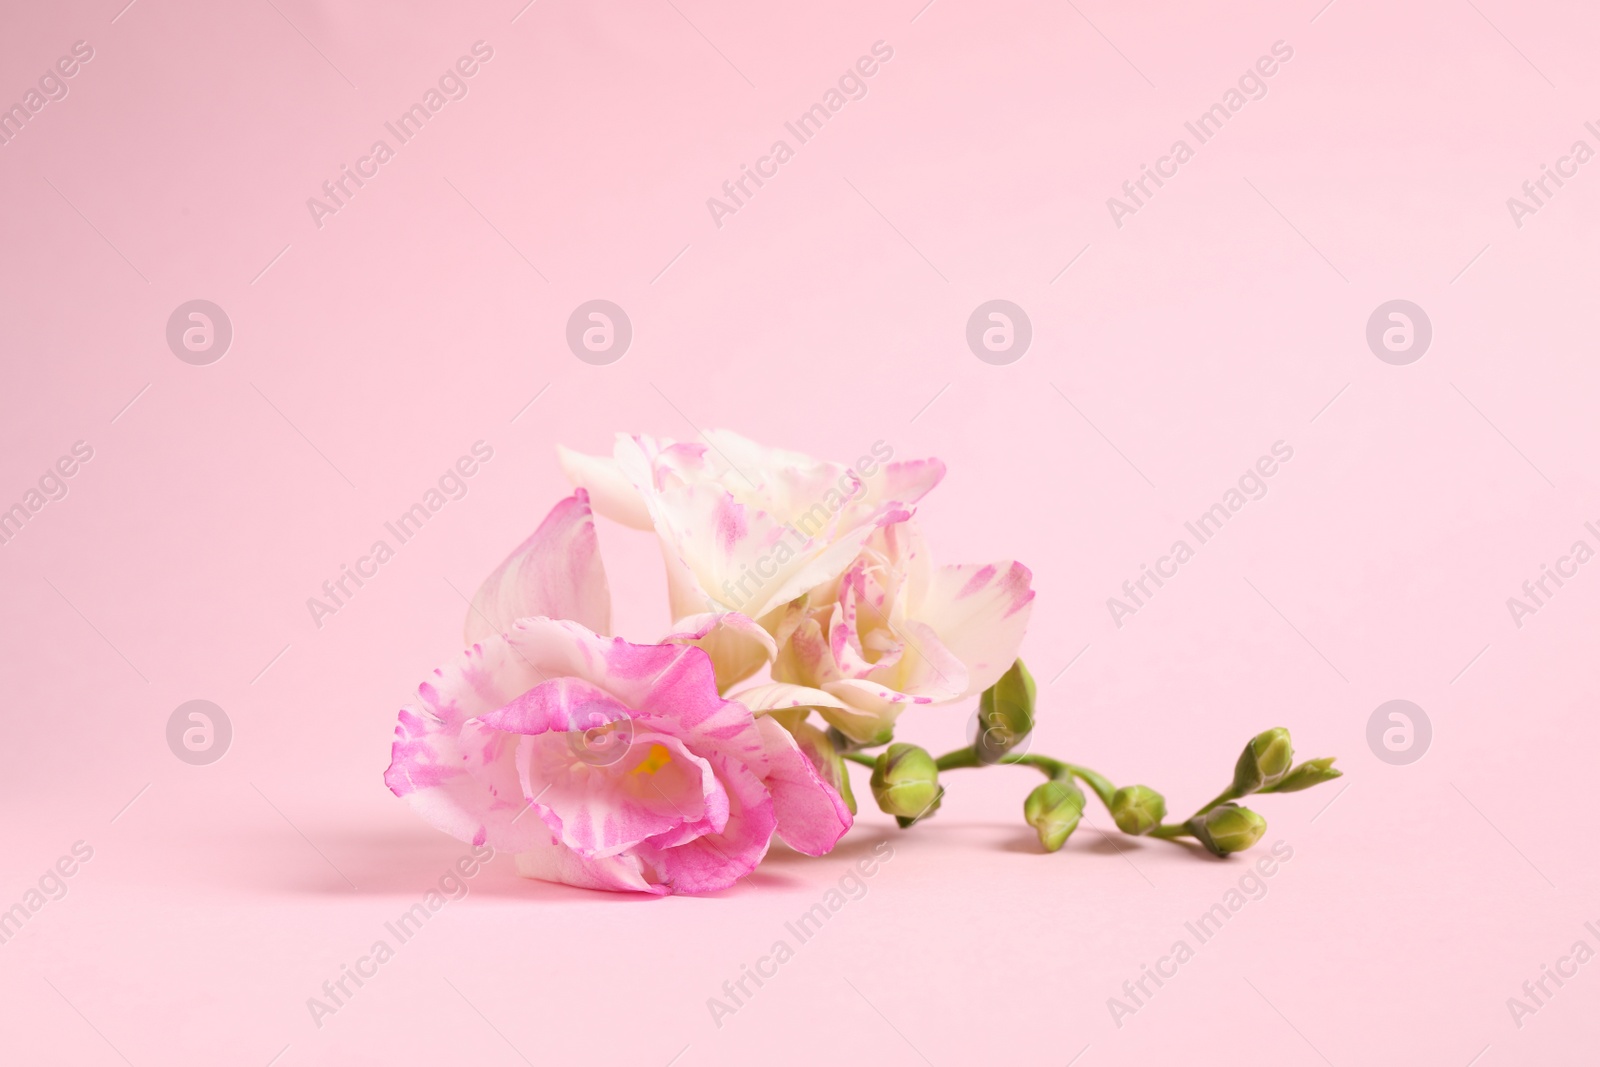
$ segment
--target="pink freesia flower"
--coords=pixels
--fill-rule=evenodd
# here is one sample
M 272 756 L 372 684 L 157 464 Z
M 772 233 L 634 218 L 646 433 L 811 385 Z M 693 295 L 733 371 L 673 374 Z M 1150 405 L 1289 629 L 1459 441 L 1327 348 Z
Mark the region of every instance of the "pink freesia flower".
M 863 743 L 884 741 L 898 714 L 908 705 L 943 703 L 978 694 L 996 682 L 1016 659 L 1032 609 L 1031 571 L 1015 560 L 983 565 L 933 566 L 914 522 L 901 520 L 876 529 L 857 557 L 836 581 L 820 587 L 791 603 L 772 628 L 780 650 L 771 672 L 776 682 L 788 684 L 763 689 L 754 704 L 810 706 L 847 735 Z
M 536 532 L 485 582 L 473 602 L 467 630 L 478 642 L 420 686 L 418 704 L 402 709 L 385 782 L 429 823 L 459 839 L 516 853 L 518 870 L 527 876 L 592 888 L 660 894 L 722 890 L 754 869 L 776 833 L 794 849 L 813 856 L 828 852 L 852 823 L 847 805 L 778 721 L 720 696 L 711 657 L 693 643 L 712 635 L 714 619 L 666 644 L 640 645 L 596 633 L 608 627 L 609 603 L 586 492 L 581 490 L 555 508 Z

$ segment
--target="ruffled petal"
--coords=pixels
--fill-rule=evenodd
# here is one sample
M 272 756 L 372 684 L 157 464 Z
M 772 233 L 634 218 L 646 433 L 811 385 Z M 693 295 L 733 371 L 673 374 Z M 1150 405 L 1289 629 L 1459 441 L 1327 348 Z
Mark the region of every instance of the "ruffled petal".
M 589 763 L 582 749 L 571 746 L 567 735 L 549 733 L 521 738 L 517 757 L 521 788 L 548 827 L 568 847 L 588 858 L 606 858 L 633 848 L 648 840 L 674 834 L 680 839 L 722 831 L 728 822 L 728 798 L 708 761 L 690 752 L 678 738 L 642 730 L 633 738 L 633 744 L 612 764 Z
M 727 792 L 730 804 L 725 830 L 666 847 L 648 841 L 633 851 L 674 893 L 701 893 L 725 889 L 753 871 L 765 855 L 777 825 L 772 796 L 756 774 L 744 763 L 719 753 L 708 757 Z
M 701 691 L 696 694 L 694 677 L 681 674 L 672 696 L 702 718 L 714 716 L 724 705 L 711 687 L 711 665 L 701 650 L 674 646 L 640 646 L 596 635 L 576 623 L 538 618 L 520 620 L 506 634 L 490 637 L 468 649 L 418 688 L 418 702 L 401 710 L 385 782 L 393 793 L 406 799 L 426 822 L 459 839 L 515 853 L 548 836 L 536 817 L 522 817 L 527 808 L 517 770 L 515 737 L 481 720 L 554 678 L 589 680 L 625 708 L 638 708 L 649 693 L 652 677 L 665 676 L 680 659 L 699 657 Z M 553 690 L 541 690 L 542 696 L 553 697 Z

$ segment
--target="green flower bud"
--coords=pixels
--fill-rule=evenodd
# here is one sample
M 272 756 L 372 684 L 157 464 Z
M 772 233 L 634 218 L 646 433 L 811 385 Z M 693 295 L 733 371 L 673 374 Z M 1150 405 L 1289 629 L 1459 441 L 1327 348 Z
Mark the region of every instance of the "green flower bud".
M 1085 794 L 1069 779 L 1055 779 L 1037 786 L 1026 798 L 1024 806 L 1025 821 L 1036 829 L 1042 846 L 1048 853 L 1059 850 L 1078 825 L 1085 805 Z
M 1131 835 L 1143 835 L 1148 833 L 1162 822 L 1166 814 L 1165 800 L 1161 794 L 1143 785 L 1136 785 L 1119 788 L 1113 796 L 1111 806 L 1113 818 L 1120 830 Z
M 1251 810 L 1232 803 L 1225 803 L 1187 821 L 1186 827 L 1213 855 L 1224 856 L 1250 848 L 1263 836 L 1267 826 L 1265 819 Z
M 981 695 L 977 718 L 978 728 L 974 744 L 980 764 L 991 764 L 998 761 L 1028 736 L 1033 726 L 1037 686 L 1022 660 L 1018 659 L 1006 673 Z
M 1336 757 L 1307 760 L 1296 767 L 1274 787 L 1270 791 L 1278 793 L 1300 791 L 1342 776 L 1342 771 L 1332 767 Z
M 871 789 L 881 810 L 896 817 L 902 827 L 906 827 L 933 811 L 937 806 L 942 790 L 938 783 L 938 772 L 934 758 L 924 749 L 911 744 L 894 743 L 878 756 L 871 778 Z
M 1233 791 L 1236 796 L 1244 796 L 1277 784 L 1289 773 L 1293 762 L 1293 752 L 1289 732 L 1282 728 L 1273 728 L 1259 734 L 1248 743 L 1236 764 Z

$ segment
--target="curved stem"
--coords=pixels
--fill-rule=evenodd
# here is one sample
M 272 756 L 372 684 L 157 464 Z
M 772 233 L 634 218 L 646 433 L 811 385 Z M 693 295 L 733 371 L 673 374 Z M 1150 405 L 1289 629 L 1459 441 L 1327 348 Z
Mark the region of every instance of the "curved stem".
M 1225 803 L 1239 799 L 1239 795 L 1230 787 L 1196 811 L 1193 817 L 1197 817 Z
M 1111 781 L 1093 769 L 1059 760 L 1040 754 L 1027 753 L 1002 756 L 994 765 L 1019 765 L 1032 767 L 1054 781 L 1076 777 L 1094 792 L 1109 811 L 1117 788 Z M 939 771 L 991 765 L 982 762 L 975 747 L 969 746 L 943 754 L 935 760 Z M 1144 836 L 1168 841 L 1194 836 L 1185 823 L 1160 825 Z M 1223 803 L 1236 799 L 1230 788 L 1200 809 L 1195 815 L 1200 815 Z M 848 752 L 844 757 L 868 765 L 874 765 L 874 759 Z
M 871 768 L 875 768 L 877 760 L 876 756 L 865 753 L 852 751 L 840 753 L 841 757 L 846 760 Z
M 1085 767 L 1069 764 L 1070 771 L 1093 790 L 1108 811 L 1112 810 L 1112 801 L 1117 788 L 1107 779 L 1097 772 Z
M 978 761 L 977 751 L 974 747 L 970 746 L 960 749 L 954 750 L 937 757 L 935 764 L 938 770 L 942 771 L 983 765 Z
M 1052 758 L 1041 754 L 1026 753 L 1002 756 L 995 765 L 1019 765 L 1032 767 L 1051 779 L 1077 778 L 1090 788 L 1109 811 L 1116 788 L 1107 778 L 1092 769 Z M 943 754 L 937 758 L 936 765 L 940 771 L 988 765 L 980 761 L 976 747 L 969 746 Z

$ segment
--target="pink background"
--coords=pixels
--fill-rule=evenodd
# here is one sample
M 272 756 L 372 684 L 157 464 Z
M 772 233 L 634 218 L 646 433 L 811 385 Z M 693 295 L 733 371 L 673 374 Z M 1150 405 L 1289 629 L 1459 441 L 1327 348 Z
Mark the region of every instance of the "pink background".
M 0 154 L 1 506 L 10 506 L 79 439 L 94 457 L 0 553 L 5 599 L 2 909 L 81 839 L 94 855 L 0 952 L 0 1060 L 60 1064 L 732 1063 L 783 1062 L 1142 1064 L 1269 1054 L 1277 1064 L 1574 1063 L 1592 1059 L 1600 964 L 1586 966 L 1518 1029 L 1505 1002 L 1600 920 L 1591 814 L 1600 564 L 1587 566 L 1519 629 L 1505 603 L 1600 518 L 1593 305 L 1600 163 L 1590 163 L 1519 229 L 1504 203 L 1599 120 L 1595 15 L 1586 4 L 1461 0 L 1177 4 L 908 2 L 755 6 L 719 2 L 375 4 L 102 0 L 8 7 L 0 40 L 0 103 L 18 100 L 79 39 L 95 56 Z M 709 424 L 843 461 L 883 439 L 903 458 L 938 454 L 952 473 L 920 513 L 942 561 L 1024 560 L 1040 593 L 1024 653 L 1042 683 L 1037 749 L 1159 788 L 1186 811 L 1220 789 L 1243 740 L 1270 724 L 1291 727 L 1302 755 L 1338 754 L 1343 781 L 1258 805 L 1294 859 L 1120 1029 L 1106 1006 L 1250 868 L 1082 828 L 1061 855 L 1043 856 L 1019 817 L 1028 771 L 954 772 L 939 816 L 908 833 L 869 812 L 833 857 L 775 856 L 747 883 L 711 899 L 638 900 L 520 881 L 501 857 L 319 1029 L 305 1005 L 465 850 L 425 827 L 381 786 L 395 712 L 424 674 L 456 652 L 467 593 L 566 491 L 554 444 L 604 451 L 615 429 L 688 437 Z M 347 606 L 315 628 L 304 603 L 481 438 L 495 457 Z M 1104 604 L 1279 439 L 1295 457 L 1145 608 L 1118 629 Z M 320 230 L 304 204 L 480 39 L 495 53 L 448 106 Z M 879 39 L 895 50 L 867 87 L 720 229 L 704 204 Z M 1105 203 L 1280 39 L 1295 50 L 1267 87 L 1119 229 Z M 877 842 L 895 856 L 740 1012 L 716 1028 L 705 1006 Z M 650 639 L 668 624 L 655 550 L 643 534 L 601 525 L 622 634 Z M 636 335 L 620 363 L 590 367 L 564 345 L 567 315 L 594 297 L 623 305 Z M 993 297 L 1023 306 L 1035 336 L 1020 362 L 990 367 L 965 346 L 966 317 Z M 167 316 L 195 297 L 221 304 L 235 328 L 225 359 L 192 367 L 166 348 Z M 220 763 L 188 767 L 165 744 L 172 709 L 200 697 L 225 708 L 235 737 Z M 1409 367 L 1380 362 L 1363 336 L 1374 307 L 1401 297 L 1427 310 L 1433 346 Z M 1367 747 L 1372 709 L 1401 697 L 1425 708 L 1435 736 L 1421 761 L 1394 767 Z M 901 736 L 943 749 L 963 742 L 971 707 L 908 714 Z

